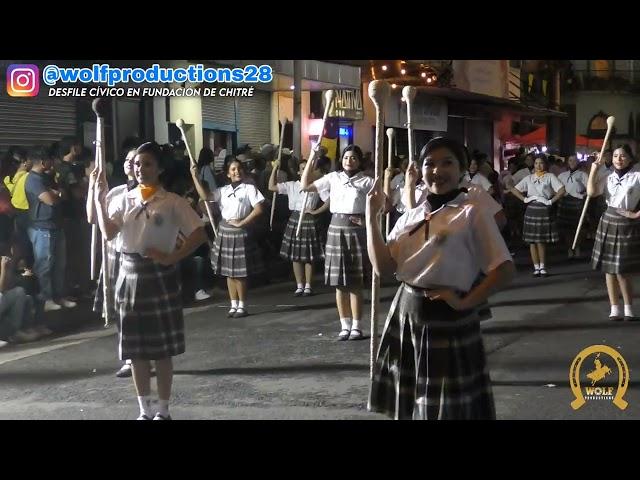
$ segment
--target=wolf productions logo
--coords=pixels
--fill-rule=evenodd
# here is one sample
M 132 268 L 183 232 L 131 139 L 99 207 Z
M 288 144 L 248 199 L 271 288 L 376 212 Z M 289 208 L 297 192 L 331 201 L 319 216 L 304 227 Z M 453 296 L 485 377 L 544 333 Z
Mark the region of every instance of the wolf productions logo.
M 570 370 L 570 385 L 575 398 L 570 405 L 575 411 L 582 407 L 587 401 L 596 400 L 609 400 L 621 410 L 625 410 L 629 403 L 623 399 L 629 384 L 629 370 L 626 362 L 620 353 L 611 347 L 604 345 L 593 345 L 582 350 L 573 360 Z M 613 373 L 616 368 L 618 372 L 618 383 L 617 388 L 609 385 L 601 386 Z M 581 368 L 586 368 L 588 384 L 583 387 L 580 381 Z

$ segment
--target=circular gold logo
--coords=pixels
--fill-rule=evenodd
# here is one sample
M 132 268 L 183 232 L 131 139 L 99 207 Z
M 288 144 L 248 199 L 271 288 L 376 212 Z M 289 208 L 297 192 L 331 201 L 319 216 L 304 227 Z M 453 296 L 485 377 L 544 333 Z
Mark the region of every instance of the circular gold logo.
M 574 359 L 570 368 L 570 386 L 575 398 L 571 403 L 572 408 L 576 410 L 580 408 L 585 404 L 587 400 L 596 399 L 606 399 L 611 398 L 613 402 L 619 409 L 623 410 L 627 408 L 628 402 L 622 398 L 627 391 L 629 380 L 629 370 L 626 362 L 620 353 L 608 346 L 604 345 L 593 345 L 582 350 Z M 596 385 L 599 381 L 603 380 L 612 373 L 612 368 L 600 359 L 600 354 L 604 354 L 613 359 L 618 370 L 618 386 L 615 390 L 614 395 L 614 387 L 601 387 Z M 592 354 L 597 354 L 594 362 L 594 368 L 588 372 L 587 377 L 590 381 L 590 386 L 585 387 L 586 397 L 583 393 L 580 381 L 580 370 L 584 361 Z

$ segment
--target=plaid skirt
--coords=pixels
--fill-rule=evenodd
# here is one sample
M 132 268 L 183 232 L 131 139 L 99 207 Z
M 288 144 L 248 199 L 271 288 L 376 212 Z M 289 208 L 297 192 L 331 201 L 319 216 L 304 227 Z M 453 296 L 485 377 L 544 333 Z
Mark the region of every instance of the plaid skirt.
M 398 290 L 389 311 L 376 359 L 368 407 L 370 411 L 386 414 L 395 420 L 476 419 L 496 419 L 495 407 L 477 313 L 473 310 L 457 312 L 442 301 L 432 301 L 424 297 L 422 289 L 416 289 L 403 283 Z
M 312 263 L 324 258 L 324 251 L 318 233 L 316 217 L 310 214 L 305 214 L 302 221 L 300 232 L 300 236 L 296 236 L 296 231 L 300 215 L 300 211 L 292 211 L 284 232 L 280 252 L 280 256 L 292 262 Z
M 120 360 L 131 359 L 159 360 L 185 353 L 184 323 L 182 305 L 181 285 L 177 265 L 164 266 L 137 254 L 122 253 L 119 274 L 116 286 L 116 304 L 120 322 L 119 339 L 119 356 Z
M 333 214 L 327 234 L 327 242 L 325 252 L 325 284 L 330 286 L 363 287 L 371 278 L 371 265 L 368 258 L 366 236 L 366 232 L 363 215 Z M 353 223 L 349 217 L 360 217 L 363 223 L 362 227 Z
M 555 243 L 559 241 L 559 236 L 556 224 L 552 217 L 550 212 L 551 208 L 543 204 L 536 202 L 531 202 L 528 205 L 524 215 L 523 238 L 524 242 L 529 243 Z
M 557 225 L 559 233 L 562 238 L 573 240 L 578 226 L 584 203 L 584 199 L 579 199 L 570 195 L 565 195 L 559 202 L 557 220 Z
M 605 273 L 614 274 L 620 274 L 636 272 L 640 271 L 640 220 L 626 218 L 617 213 L 615 207 L 609 207 L 600 220 L 592 253 L 592 269 L 599 269 Z
M 234 278 L 243 278 L 264 272 L 264 265 L 260 251 L 255 241 L 253 236 L 248 229 L 235 227 L 223 220 L 220 223 L 217 237 L 211 252 L 211 263 L 214 274 Z
M 107 305 L 109 312 L 109 319 L 116 322 L 119 329 L 119 322 L 116 321 L 117 317 L 115 298 L 115 286 L 118 278 L 120 261 L 120 252 L 117 252 L 114 247 L 112 242 L 107 242 L 107 266 L 109 274 L 110 284 L 111 284 L 108 289 L 111 298 Z M 104 282 L 102 268 L 101 266 L 97 288 L 94 296 L 93 311 L 102 316 L 103 312 L 104 298 L 103 294 Z

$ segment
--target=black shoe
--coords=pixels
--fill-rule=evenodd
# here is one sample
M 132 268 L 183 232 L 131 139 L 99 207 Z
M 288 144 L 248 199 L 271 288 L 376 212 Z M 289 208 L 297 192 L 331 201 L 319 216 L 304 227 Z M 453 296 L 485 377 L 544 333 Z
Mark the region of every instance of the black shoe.
M 159 413 L 156 413 L 153 419 L 154 420 L 172 420 L 171 416 L 169 415 L 166 416 L 166 417 Z
M 307 297 L 312 296 L 313 294 L 313 292 L 311 288 L 305 288 L 303 292 L 302 296 Z
M 248 316 L 248 312 L 243 308 L 238 308 L 234 314 L 233 315 L 234 318 L 240 318 Z
M 350 335 L 350 330 L 348 329 L 343 329 L 339 332 L 338 337 L 338 341 L 345 341 L 349 339 Z
M 297 297 L 303 296 L 304 290 L 300 288 L 299 288 L 294 292 L 294 296 Z
M 137 419 L 138 420 L 152 420 L 152 418 L 151 418 L 145 414 L 141 414 Z
M 623 321 L 623 319 L 625 320 L 629 317 L 623 317 L 625 318 L 618 316 L 610 316 L 608 317 L 610 321 Z
M 124 378 L 131 377 L 132 375 L 132 371 L 131 364 L 124 364 L 116 374 L 117 378 Z
M 624 316 L 624 321 L 628 321 L 632 322 L 636 321 L 640 321 L 640 317 L 634 316 Z
M 227 317 L 230 318 L 234 317 L 235 314 L 237 310 L 236 308 L 231 308 L 228 312 Z

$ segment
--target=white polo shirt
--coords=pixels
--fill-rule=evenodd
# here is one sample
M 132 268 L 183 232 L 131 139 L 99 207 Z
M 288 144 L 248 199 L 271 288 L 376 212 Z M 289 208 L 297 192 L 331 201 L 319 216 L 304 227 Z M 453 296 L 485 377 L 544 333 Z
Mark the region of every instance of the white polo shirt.
M 277 183 L 278 193 L 284 195 L 288 195 L 288 202 L 289 210 L 301 212 L 302 208 L 302 204 L 304 200 L 304 191 L 301 190 L 301 182 L 298 180 L 294 181 L 290 181 L 282 183 Z M 316 209 L 319 202 L 319 195 L 314 192 L 308 192 L 308 196 L 306 208 L 309 209 Z
M 425 202 L 413 209 L 408 210 L 398 221 L 388 237 L 388 244 L 390 252 L 397 265 L 396 272 L 397 279 L 417 287 L 426 288 L 448 287 L 466 292 L 470 290 L 480 271 L 487 273 L 506 261 L 513 261 L 492 215 L 474 202 L 467 193 L 462 193 L 453 200 L 433 213 L 429 223 L 428 240 L 425 241 L 426 224 L 414 230 L 431 210 L 429 203 Z
M 313 182 L 321 198 L 324 200 L 324 195 L 329 194 L 331 213 L 350 214 L 364 214 L 366 205 L 366 196 L 373 185 L 374 179 L 363 174 L 363 172 L 359 172 L 350 178 L 343 170 L 339 172 L 332 172 Z
M 561 183 L 565 186 L 566 194 L 579 199 L 583 199 L 586 194 L 586 188 L 588 180 L 588 175 L 584 172 L 580 170 L 575 170 L 574 172 L 566 171 L 561 173 L 558 177 Z
M 545 172 L 543 176 L 538 177 L 534 174 L 529 175 L 519 182 L 514 188 L 530 197 L 537 196 L 544 198 L 548 200 L 552 199 L 557 191 L 561 189 L 563 185 L 555 175 L 548 172 Z
M 470 184 L 477 185 L 484 189 L 487 192 L 492 186 L 491 182 L 482 174 L 477 172 L 472 179 L 468 171 L 466 171 L 462 181 Z
M 247 217 L 251 212 L 255 206 L 265 200 L 263 195 L 254 185 L 246 183 L 241 183 L 234 188 L 231 184 L 218 188 L 212 192 L 212 201 L 220 203 L 222 217 L 225 221 L 236 220 L 241 220 Z
M 631 170 L 619 178 L 615 171 L 608 176 L 606 189 L 605 192 L 607 205 L 612 207 L 635 211 L 640 201 L 640 171 L 635 170 Z
M 143 202 L 139 187 L 118 196 L 110 204 L 109 218 L 120 227 L 121 243 L 121 251 L 125 253 L 137 253 L 143 255 L 148 248 L 153 248 L 166 253 L 174 252 L 179 233 L 187 237 L 198 228 L 204 226 L 202 221 L 184 198 L 160 188 L 147 201 Z

